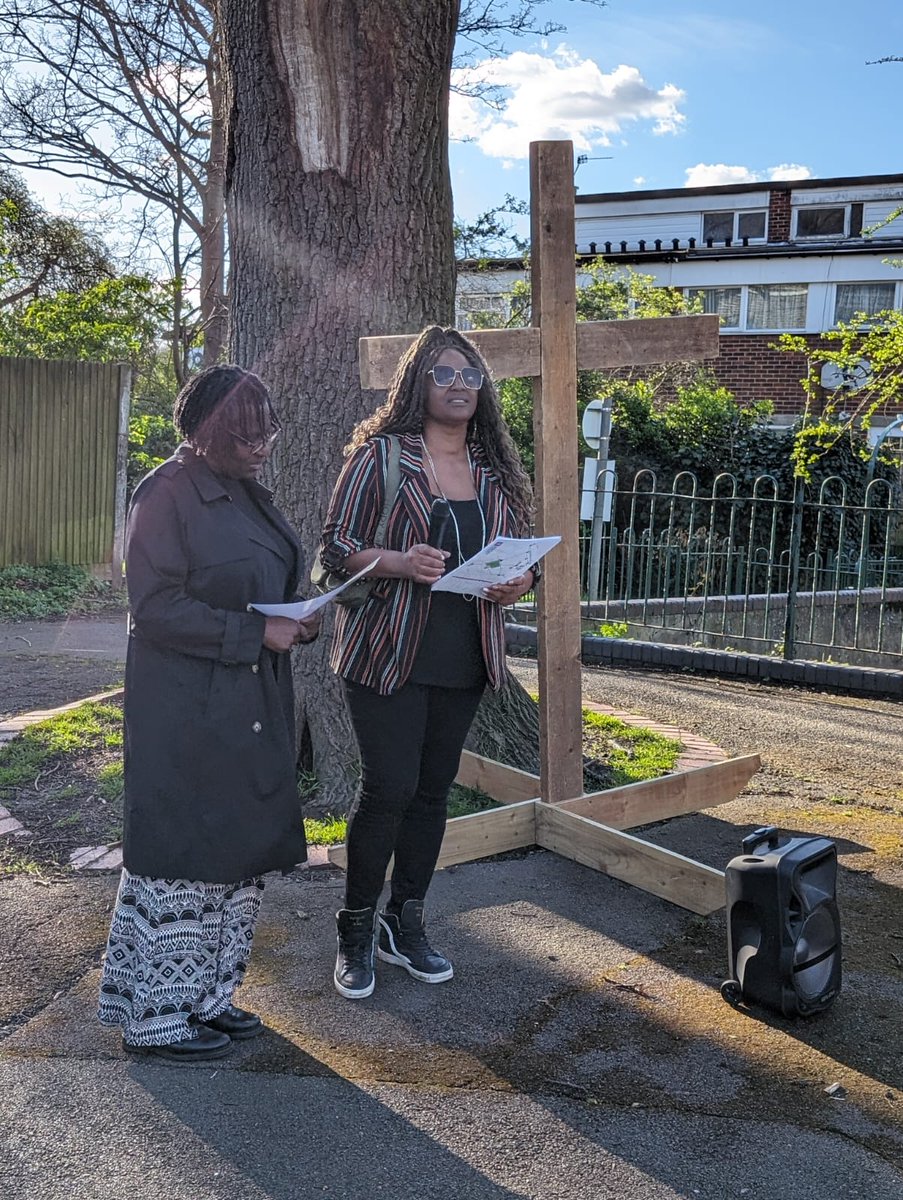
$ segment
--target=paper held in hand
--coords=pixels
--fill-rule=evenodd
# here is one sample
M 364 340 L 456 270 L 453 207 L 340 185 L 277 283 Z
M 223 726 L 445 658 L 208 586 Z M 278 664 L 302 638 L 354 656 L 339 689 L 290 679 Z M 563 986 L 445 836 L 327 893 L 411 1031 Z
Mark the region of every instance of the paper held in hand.
M 446 591 L 469 595 L 478 595 L 487 587 L 503 584 L 523 574 L 562 540 L 560 536 L 539 538 L 515 538 L 497 537 L 476 555 L 445 575 L 432 585 L 432 591 Z
M 267 604 L 253 603 L 248 605 L 248 609 L 257 611 L 266 616 L 281 616 L 296 620 L 303 620 L 333 600 L 352 584 L 374 568 L 379 559 L 377 557 L 338 587 L 329 592 L 310 599 L 281 604 Z

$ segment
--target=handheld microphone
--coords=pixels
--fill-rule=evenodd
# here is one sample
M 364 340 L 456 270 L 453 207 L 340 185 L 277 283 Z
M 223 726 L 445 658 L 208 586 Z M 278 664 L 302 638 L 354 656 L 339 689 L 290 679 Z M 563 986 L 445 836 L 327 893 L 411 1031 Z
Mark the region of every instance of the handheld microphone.
M 427 543 L 430 547 L 441 549 L 445 533 L 450 517 L 450 509 L 448 501 L 443 498 L 435 498 L 432 503 L 430 515 L 429 533 Z

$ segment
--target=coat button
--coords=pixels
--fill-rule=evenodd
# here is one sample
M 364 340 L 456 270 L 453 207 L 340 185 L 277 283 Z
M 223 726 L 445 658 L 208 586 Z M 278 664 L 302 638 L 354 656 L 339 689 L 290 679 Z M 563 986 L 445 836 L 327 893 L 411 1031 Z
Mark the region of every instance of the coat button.
M 259 672 L 259 665 L 255 663 L 251 667 L 251 671 L 256 674 Z
M 262 730 L 262 725 L 259 721 L 255 721 L 251 726 L 252 730 L 255 734 L 259 734 Z

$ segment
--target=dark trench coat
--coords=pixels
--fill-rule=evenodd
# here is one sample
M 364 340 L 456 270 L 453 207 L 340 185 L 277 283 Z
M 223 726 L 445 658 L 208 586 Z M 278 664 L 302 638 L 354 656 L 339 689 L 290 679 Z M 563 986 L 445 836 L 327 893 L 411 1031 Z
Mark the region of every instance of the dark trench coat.
M 278 539 L 269 537 L 264 526 L 244 514 L 203 460 L 184 446 L 138 485 L 130 506 L 126 535 L 126 568 L 130 614 L 125 689 L 125 802 L 123 857 L 126 869 L 137 875 L 228 884 L 272 870 L 288 870 L 307 856 L 297 791 L 291 658 L 263 649 L 264 616 L 246 610 L 249 602 L 281 603 L 293 599 L 302 568 L 297 537 L 272 504 L 270 493 L 255 481 L 248 484 L 292 548 L 289 562 Z

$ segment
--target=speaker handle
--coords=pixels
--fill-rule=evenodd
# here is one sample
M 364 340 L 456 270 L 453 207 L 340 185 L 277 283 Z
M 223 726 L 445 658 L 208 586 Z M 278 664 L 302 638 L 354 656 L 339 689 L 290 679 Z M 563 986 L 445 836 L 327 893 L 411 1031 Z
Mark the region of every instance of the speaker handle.
M 742 840 L 741 844 L 744 854 L 753 855 L 759 846 L 765 843 L 770 850 L 778 846 L 780 839 L 780 833 L 777 826 L 764 826 L 757 829 Z

